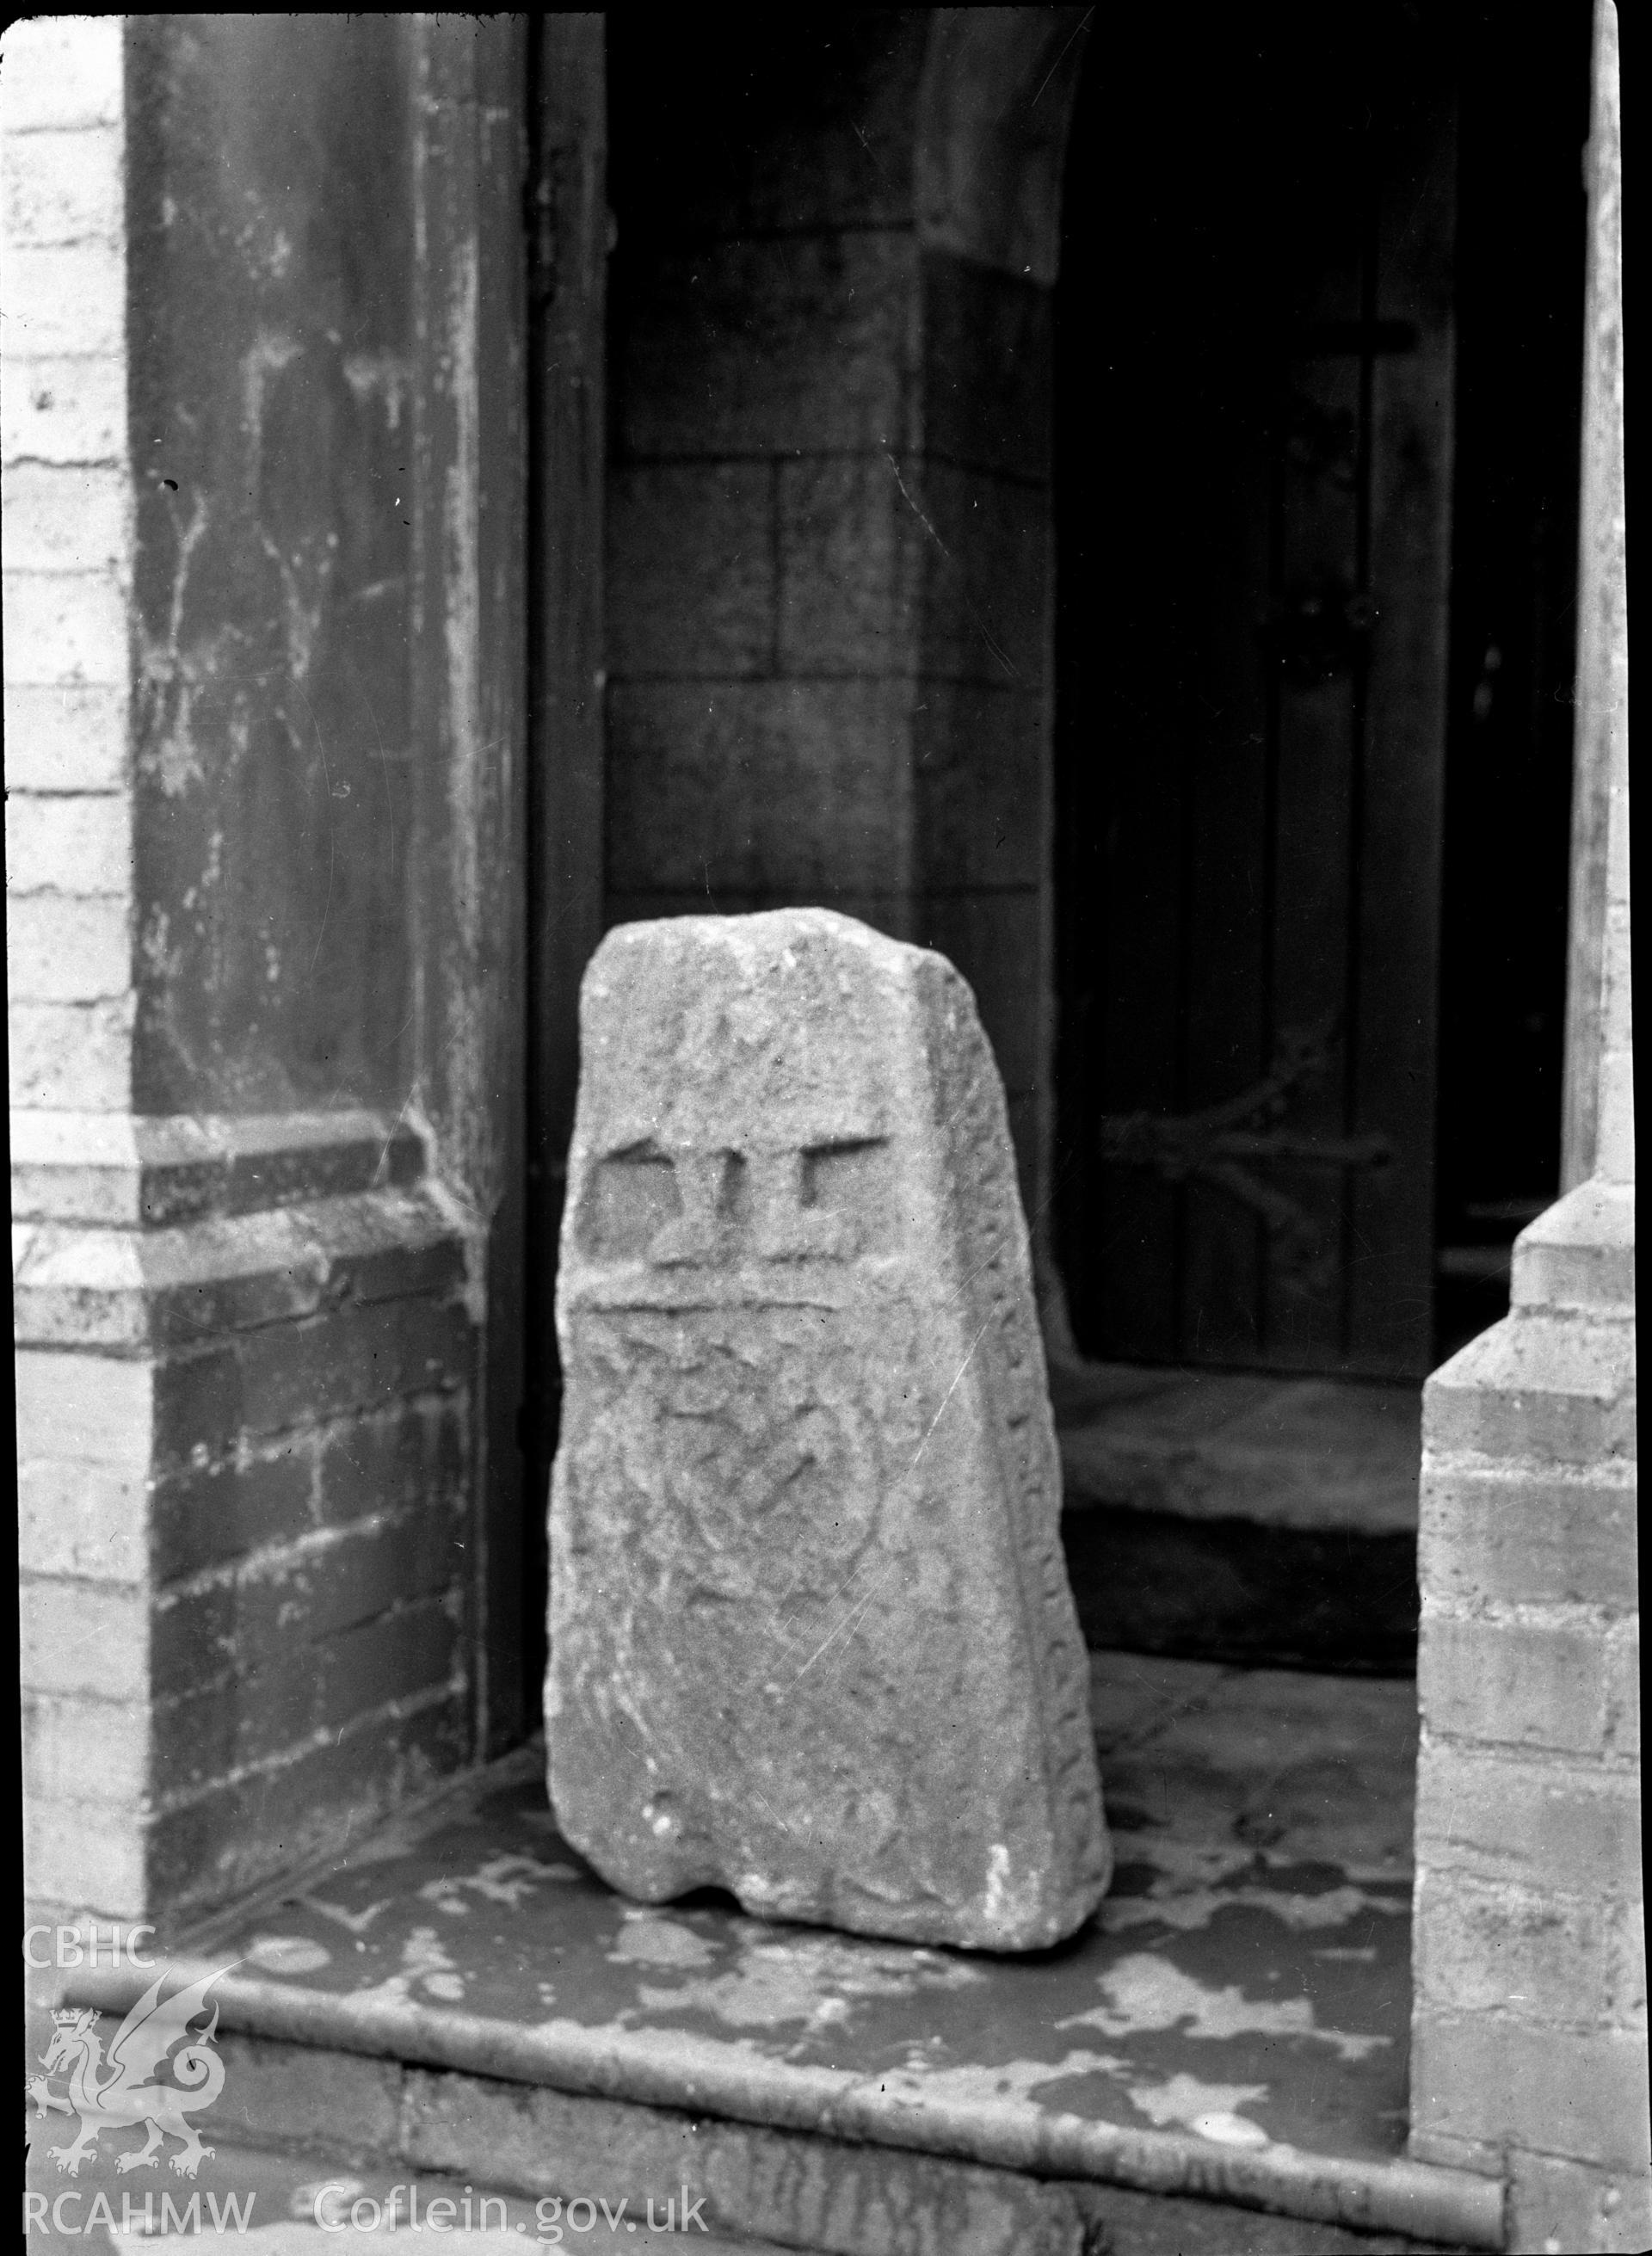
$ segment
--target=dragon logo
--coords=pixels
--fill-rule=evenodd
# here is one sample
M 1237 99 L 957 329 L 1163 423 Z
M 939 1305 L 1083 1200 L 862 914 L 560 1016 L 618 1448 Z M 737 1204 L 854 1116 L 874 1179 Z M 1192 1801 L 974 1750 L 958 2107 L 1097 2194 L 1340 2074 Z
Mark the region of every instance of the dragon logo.
M 47 2074 L 32 2078 L 29 2088 L 39 2118 L 52 2111 L 79 2115 L 80 2131 L 71 2144 L 53 2149 L 59 2169 L 74 2176 L 102 2131 L 148 2126 L 145 2145 L 116 2158 L 120 2173 L 155 2164 L 168 2134 L 183 2142 L 168 2158 L 173 2171 L 192 2178 L 213 2151 L 186 2116 L 210 2106 L 222 2091 L 225 2069 L 213 2048 L 219 2016 L 215 2004 L 206 2029 L 192 2037 L 191 2027 L 207 2015 L 207 1992 L 225 1970 L 221 1969 L 161 1999 L 165 1970 L 125 2015 L 104 2058 L 95 2010 L 69 2009 L 54 2012 L 54 2034 L 41 2062 Z M 67 2099 L 51 2090 L 49 2078 L 57 2069 L 67 2073 L 69 2089 Z

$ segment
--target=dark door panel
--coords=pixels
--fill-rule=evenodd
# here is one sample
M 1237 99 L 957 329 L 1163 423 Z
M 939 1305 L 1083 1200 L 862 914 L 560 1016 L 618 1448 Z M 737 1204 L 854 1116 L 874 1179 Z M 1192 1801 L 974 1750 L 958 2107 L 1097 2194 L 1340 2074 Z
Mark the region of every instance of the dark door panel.
M 1077 1331 L 1094 1355 L 1394 1377 L 1424 1371 L 1431 1348 L 1435 1050 L 1451 481 L 1455 57 L 1438 29 L 1400 5 L 1328 11 L 1281 7 L 1203 24 L 1192 48 L 1169 20 L 1147 22 L 1095 57 L 1074 130 L 1069 181 L 1056 409 L 1058 538 L 1059 1229 Z M 1173 80 L 1195 163 L 1167 163 L 1162 119 L 1139 88 Z

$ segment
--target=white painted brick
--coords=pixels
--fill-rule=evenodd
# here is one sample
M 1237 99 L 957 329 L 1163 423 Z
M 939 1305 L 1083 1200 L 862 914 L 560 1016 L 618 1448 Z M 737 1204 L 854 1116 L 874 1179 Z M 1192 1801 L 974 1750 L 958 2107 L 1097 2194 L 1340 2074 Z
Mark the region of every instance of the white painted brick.
M 139 1362 L 41 1350 L 23 1350 L 15 1356 L 16 1448 L 19 1463 L 96 1463 L 144 1479 L 149 1471 L 154 1383 L 150 1367 Z
M 22 1110 L 12 1114 L 11 1168 L 13 1217 L 50 1218 L 61 1222 L 137 1227 L 142 1220 L 142 1173 L 138 1132 L 132 1117 L 125 1113 L 82 1114 Z
M 0 364 L 0 455 L 7 462 L 25 459 L 60 462 L 124 462 L 127 448 L 126 366 L 122 356 L 46 357 Z
M 145 1842 L 144 1824 L 136 1813 L 117 1822 L 107 1806 L 50 1803 L 32 1796 L 25 1806 L 25 1886 L 29 1900 L 52 1902 L 91 1910 L 106 1918 L 132 1919 L 150 1910 L 145 1891 Z
M 1641 1893 L 1640 1790 L 1637 1773 L 1586 1763 L 1509 1759 L 1500 1753 L 1430 1741 L 1425 1735 L 1418 1759 L 1415 1845 L 1419 1869 L 1451 1869 L 1563 1896 L 1591 1896 L 1639 1902 Z
M 1411 2069 L 1411 2120 L 1417 2132 L 1560 2154 L 1571 2159 L 1635 2172 L 1648 2168 L 1648 2060 L 1645 2037 L 1634 2030 L 1568 2031 L 1522 2024 L 1499 2014 L 1449 2013 L 1427 2006 L 1414 2020 Z
M 5 768 L 9 788 L 15 793 L 111 792 L 123 788 L 127 781 L 129 702 L 124 685 L 87 687 L 46 686 L 7 680 L 4 692 Z
M 1606 898 L 1609 904 L 1627 907 L 1631 896 L 1629 855 L 1630 830 L 1628 816 L 1627 760 L 1613 777 L 1607 828 L 1607 874 Z
M 1606 911 L 1603 951 L 1603 1041 L 1606 1048 L 1627 1048 L 1632 1045 L 1633 1006 L 1630 908 L 1627 900 L 1611 905 Z
M 1419 1875 L 1414 1926 L 1414 1969 L 1417 1999 L 1451 2011 L 1506 2013 L 1521 2022 L 1645 2028 L 1645 1970 L 1641 1906 L 1623 1900 L 1481 1881 L 1457 1871 L 1424 1870 Z
M 1638 1759 L 1641 1749 L 1641 1699 L 1639 1613 L 1614 1626 L 1607 1640 L 1606 1660 L 1607 1710 L 1607 1746 L 1613 1754 Z
M 1431 1462 L 1421 1488 L 1418 1560 L 1420 1584 L 1430 1599 L 1471 1608 L 1477 1604 L 1577 1603 L 1626 1612 L 1638 1605 L 1636 1491 L 1634 1466 L 1619 1461 L 1594 1470 L 1564 1466 L 1541 1468 L 1460 1459 Z
M 81 243 L 39 248 L 7 245 L 0 271 L 0 351 L 9 358 L 28 359 L 71 354 L 117 355 L 124 349 L 126 316 L 124 245 L 91 239 Z
M 10 1101 L 14 1107 L 114 1112 L 125 1111 L 131 1101 L 131 1033 L 135 1014 L 134 997 L 131 996 L 88 1004 L 12 1002 L 8 1014 Z
M 88 1581 L 134 1585 L 144 1581 L 147 1566 L 147 1483 L 142 1470 L 83 1461 L 34 1460 L 18 1466 L 19 1563 L 29 1573 L 72 1576 Z
M 51 1802 L 104 1803 L 136 1808 L 142 1801 L 146 1789 L 149 1746 L 146 1708 L 137 1701 L 39 1696 L 25 1701 L 23 1717 L 24 1779 L 25 1794 Z
M 1515 2147 L 1508 2154 L 1510 2248 L 1575 2252 L 1575 2256 L 1638 2256 L 1652 2245 L 1652 2176 L 1609 2171 Z
M 10 996 L 19 999 L 83 1001 L 123 995 L 132 984 L 127 905 L 116 898 L 78 899 L 57 894 L 38 894 L 9 901 L 6 918 L 7 962 Z
M 124 688 L 131 679 L 126 602 L 120 581 L 109 573 L 46 574 L 6 570 L 4 590 L 6 672 L 9 681 L 51 685 L 102 684 Z
M 118 570 L 124 581 L 130 553 L 126 480 L 121 469 L 114 465 L 53 465 L 31 462 L 7 466 L 4 475 L 3 498 L 7 568 L 62 572 Z
M 14 1160 L 11 1169 L 11 1193 L 14 1223 L 19 1218 L 132 1226 L 139 1218 L 126 1183 L 105 1170 L 44 1168 Z M 38 1116 L 27 1111 L 13 1112 L 13 1123 Z
M 123 23 L 119 15 L 78 16 L 46 15 L 10 24 L 0 36 L 0 132 L 10 134 L 71 127 L 120 124 L 123 114 L 124 83 Z
M 80 128 L 8 135 L 0 140 L 0 237 L 8 247 L 63 245 L 91 239 L 119 242 L 124 229 L 123 135 L 110 128 Z
M 1599 1172 L 1613 1181 L 1632 1182 L 1635 1180 L 1634 1110 L 1632 1049 L 1608 1050 L 1601 1060 L 1597 1160 Z
M 136 1169 L 40 1164 L 17 1158 L 15 1149 L 10 1174 L 13 1216 L 81 1223 L 135 1227 L 141 1222 L 139 1178 Z M 14 1144 L 18 1125 L 46 1115 L 19 1110 L 12 1115 Z M 113 1120 L 124 1116 L 110 1114 L 100 1116 Z
M 143 1247 L 138 1234 L 129 1230 L 62 1229 L 36 1224 L 29 1245 L 13 1251 L 14 1338 L 20 1346 L 142 1351 L 149 1343 L 152 1295 L 145 1282 Z
M 1417 1684 L 1419 1706 L 1425 1727 L 1436 1736 L 1589 1754 L 1605 1748 L 1607 1717 L 1606 1625 L 1595 1609 L 1557 1604 L 1465 1611 L 1429 1595 L 1423 1603 L 1419 1635 Z
M 52 893 L 78 897 L 105 896 L 124 900 L 130 894 L 132 878 L 131 803 L 121 794 L 31 794 L 13 792 L 6 801 L 6 873 L 8 894 Z
M 20 1590 L 20 1679 L 27 1690 L 52 1693 L 87 1693 L 114 1701 L 147 1699 L 150 1645 L 148 1602 L 145 1594 L 48 1578 L 25 1582 Z
M 11 1153 L 14 1168 L 20 1160 L 42 1168 L 86 1168 L 134 1171 L 141 1165 L 146 1145 L 158 1139 L 164 1157 L 211 1155 L 218 1147 L 208 1129 L 192 1117 L 160 1116 L 159 1131 L 150 1120 L 129 1117 L 115 1119 L 98 1114 L 37 1111 L 21 1117 L 13 1128 Z M 344 1116 L 376 1120 L 378 1115 Z M 137 1220 L 135 1209 L 122 1219 Z

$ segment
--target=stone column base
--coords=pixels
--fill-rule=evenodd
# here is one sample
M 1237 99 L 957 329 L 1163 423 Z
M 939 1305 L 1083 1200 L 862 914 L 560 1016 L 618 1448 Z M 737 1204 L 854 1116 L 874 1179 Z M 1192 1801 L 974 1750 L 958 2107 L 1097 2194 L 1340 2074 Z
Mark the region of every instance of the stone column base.
M 425 1175 L 418 1138 L 368 1112 L 208 1120 L 36 1112 L 12 1116 L 27 1892 L 35 1904 L 128 1919 L 201 1908 L 326 1853 L 406 1795 L 469 1759 L 469 1434 L 476 1333 L 463 1230 Z
M 1425 1387 L 1419 1563 L 1422 1598 L 1411 2152 L 1420 2159 L 1508 2176 L 1513 2249 L 1640 2250 L 1652 2238 L 1640 1808 L 1633 1188 L 1594 1178 L 1569 1195 L 1524 1232 L 1515 1250 L 1512 1314 L 1438 1371 Z

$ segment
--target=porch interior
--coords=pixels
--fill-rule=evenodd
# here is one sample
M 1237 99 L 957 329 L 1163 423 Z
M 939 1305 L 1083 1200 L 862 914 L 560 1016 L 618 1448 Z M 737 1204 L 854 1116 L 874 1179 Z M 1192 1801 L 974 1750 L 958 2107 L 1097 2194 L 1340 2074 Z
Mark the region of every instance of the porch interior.
M 1412 1684 L 1112 1652 L 1092 1656 L 1092 1703 L 1118 1871 L 1099 1914 L 1062 1948 L 1013 1959 L 896 1945 L 749 1919 L 715 1890 L 657 1908 L 625 1902 L 557 1835 L 536 1745 L 448 1789 L 307 1878 L 164 1941 L 169 1961 L 229 1968 L 215 1989 L 226 2083 L 201 2191 L 263 2183 L 278 2214 L 328 2176 L 497 2189 L 519 2197 L 506 2231 L 532 2231 L 525 2200 L 628 2196 L 632 2217 L 688 2182 L 715 2233 L 849 2256 L 885 2250 L 1321 2252 L 1501 2245 L 1500 2185 L 1406 2161 L 1415 1697 Z M 98 1970 L 69 1977 L 69 2001 L 121 2008 L 149 1978 Z M 60 2188 L 44 2123 L 29 2160 L 32 2188 Z M 118 2188 L 110 2155 L 76 2184 Z
M 531 2231 L 532 2200 L 551 2193 L 644 2203 L 690 2182 L 715 2229 L 741 2243 L 828 2250 L 1295 2252 L 1501 2245 L 1501 2185 L 1407 2161 L 1418 1386 L 1164 1363 L 1057 1365 L 1051 1373 L 1065 1476 L 1064 1545 L 1093 1666 L 1095 1721 L 1119 1870 L 1098 1917 L 1063 1949 L 1014 1961 L 914 1949 L 750 1921 L 717 1896 L 648 1911 L 618 1899 L 556 1836 L 534 1745 L 457 1783 L 328 1865 L 202 1927 L 161 1935 L 166 1958 L 235 1965 L 215 1991 L 227 2081 L 201 2192 L 262 2184 L 279 2210 L 306 2184 L 346 2168 L 370 2191 L 412 2175 L 510 2193 L 507 2231 Z M 613 356 L 631 434 L 613 472 L 612 900 L 622 913 L 700 905 L 701 864 L 681 900 L 640 858 L 667 821 L 626 816 L 655 716 L 713 698 L 738 749 L 739 714 L 830 707 L 842 653 L 813 652 L 779 593 L 748 636 L 713 567 L 767 552 L 738 524 L 720 546 L 681 497 L 706 491 L 705 512 L 856 468 L 857 456 L 799 467 L 742 429 L 713 462 L 704 432 L 667 429 L 624 349 Z M 1465 1336 L 1506 1304 L 1507 1243 L 1548 1152 L 1504 1153 L 1496 1122 L 1525 1115 L 1474 1054 L 1442 1094 L 1439 1209 L 1415 1232 L 1419 1280 L 1475 1296 Z M 735 653 L 674 628 L 637 560 L 654 497 L 695 534 L 695 566 Z M 1487 596 L 1451 661 L 1478 758 L 1513 701 L 1509 632 Z M 1484 895 L 1447 888 L 1445 1007 L 1493 983 L 1467 942 Z M 1510 863 L 1475 830 L 1477 774 L 1458 759 L 1448 806 L 1447 868 L 1470 833 L 1488 886 Z M 27 2183 L 56 2196 L 58 2123 L 35 2121 Z M 1532 1047 L 1558 1040 L 1536 997 L 1500 967 Z M 145 2175 L 117 2179 L 111 2153 L 74 2182 L 140 2200 Z M 787 568 L 801 587 L 815 532 L 795 502 Z M 647 237 L 619 182 L 621 265 Z M 68 1995 L 118 2006 L 119 1989 L 86 1973 Z M 752 906 L 714 863 L 719 906 Z M 646 645 L 634 612 L 672 647 Z

